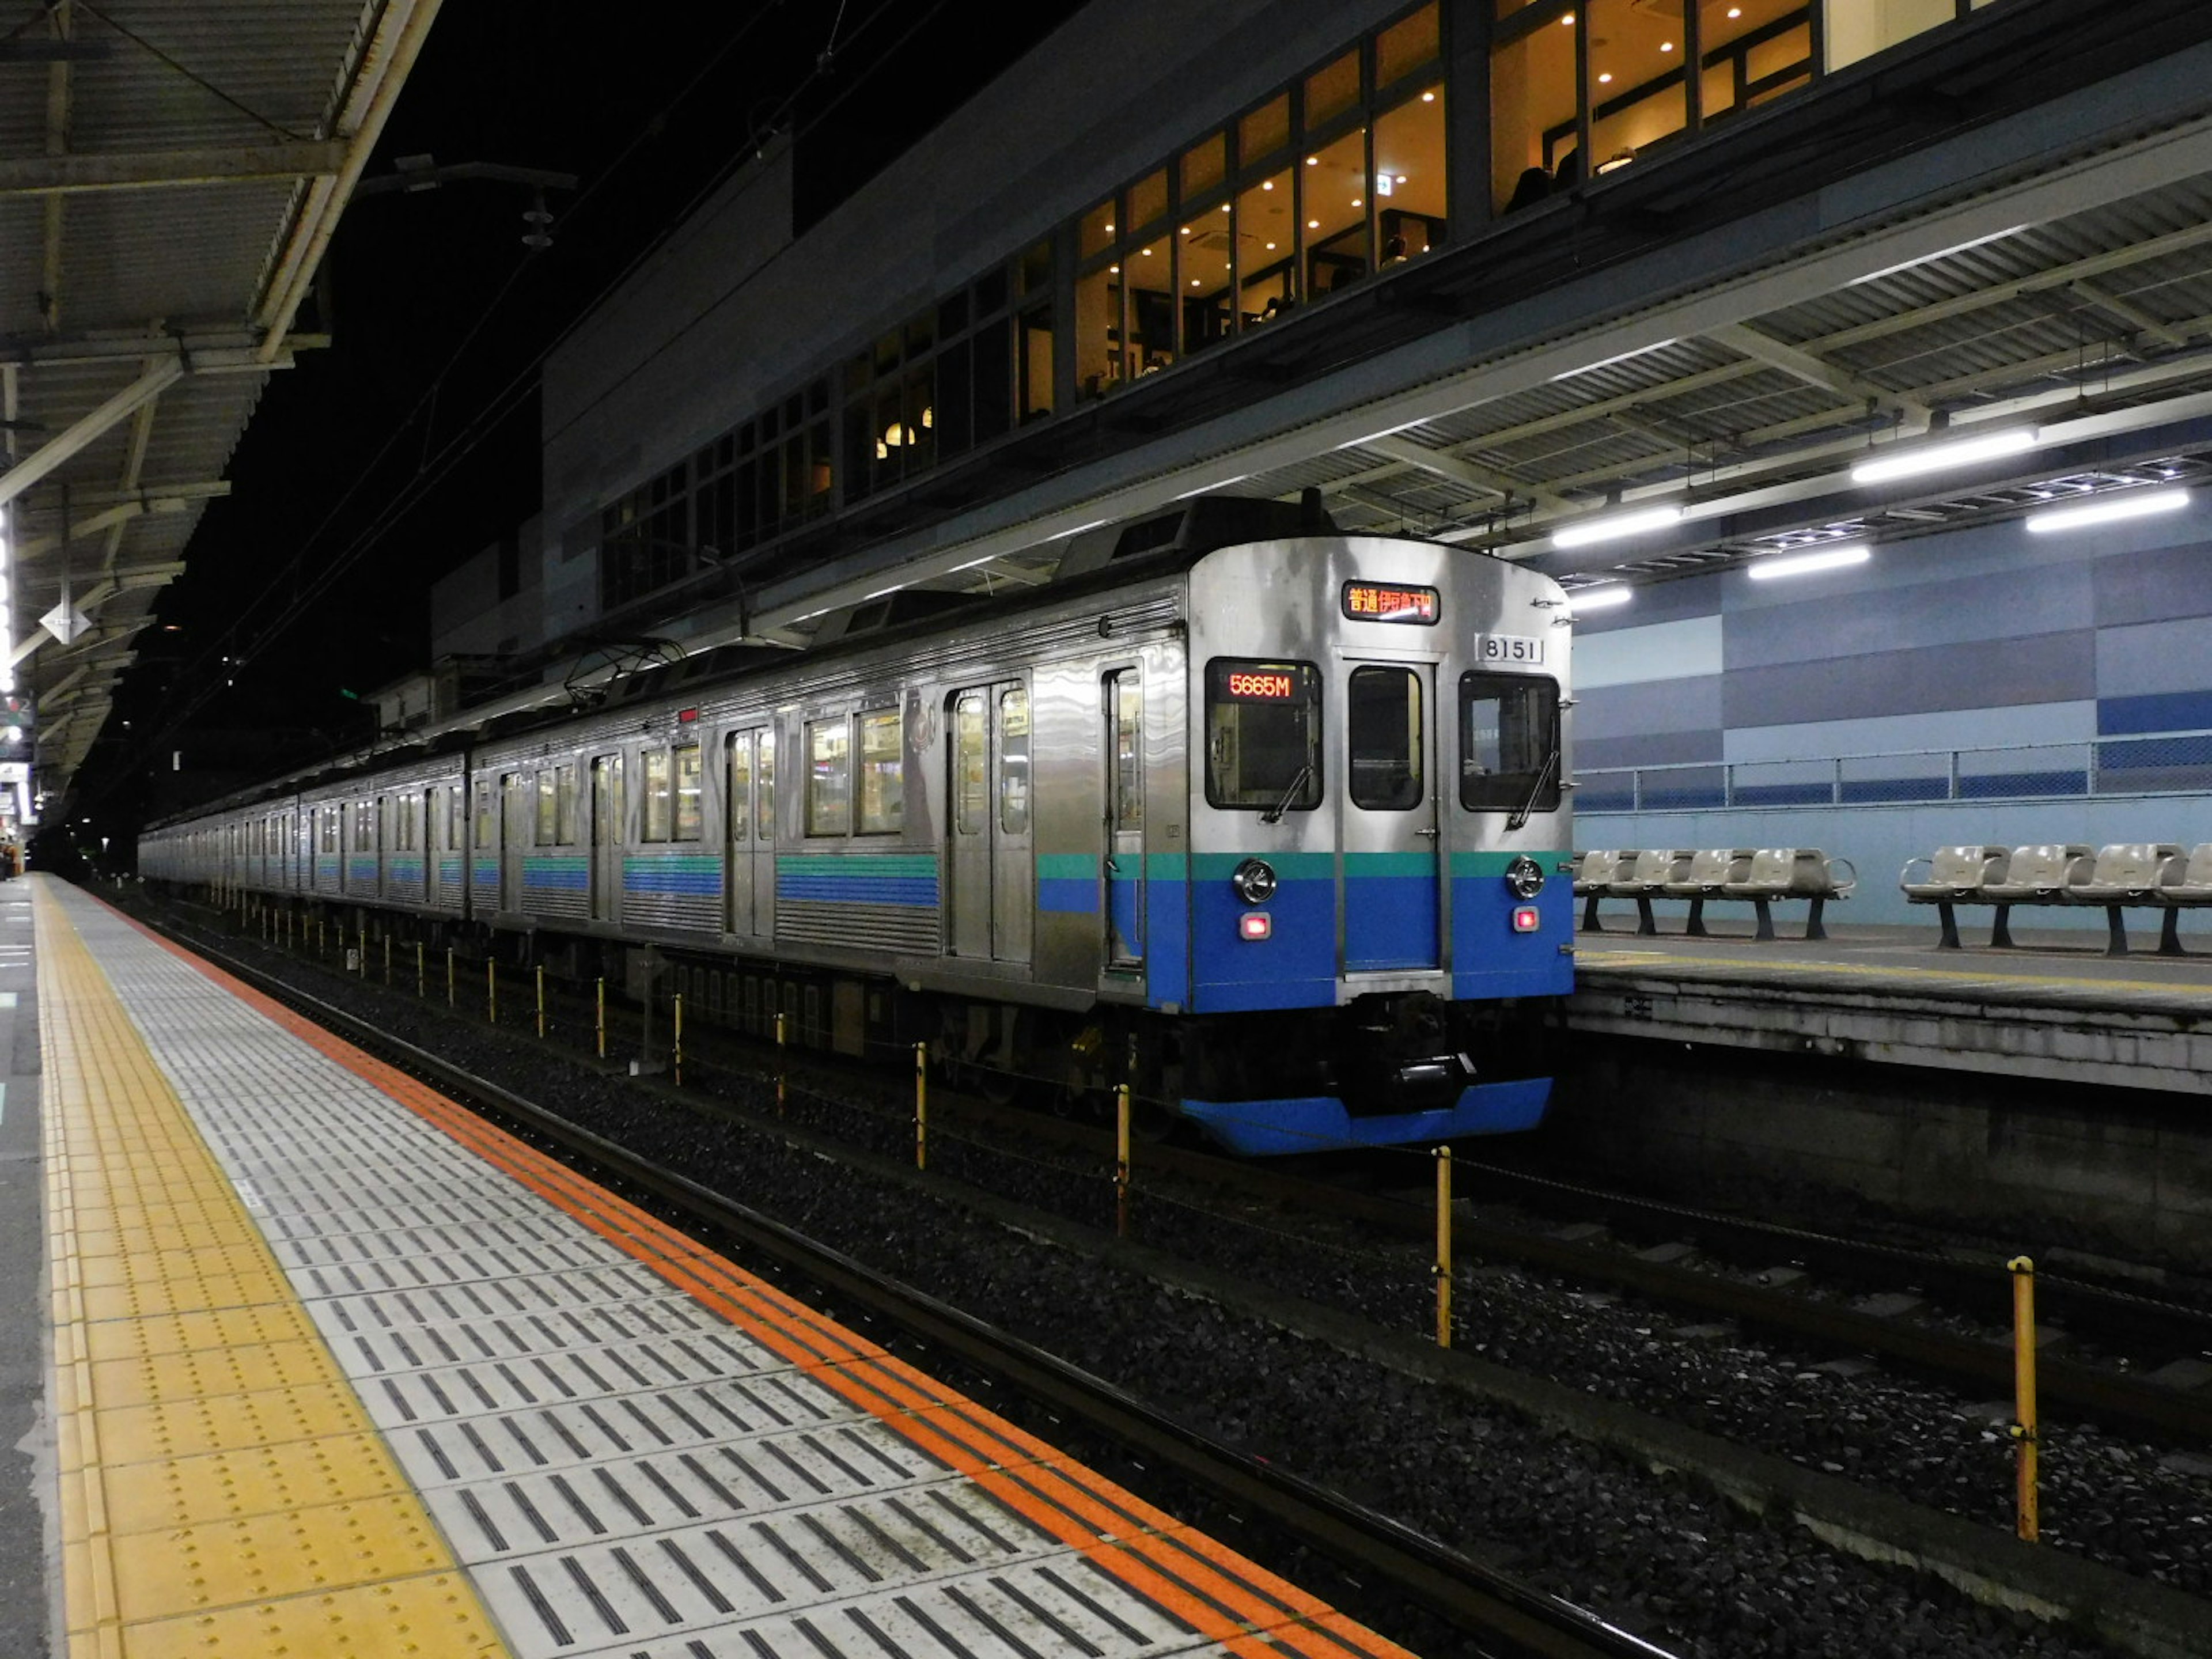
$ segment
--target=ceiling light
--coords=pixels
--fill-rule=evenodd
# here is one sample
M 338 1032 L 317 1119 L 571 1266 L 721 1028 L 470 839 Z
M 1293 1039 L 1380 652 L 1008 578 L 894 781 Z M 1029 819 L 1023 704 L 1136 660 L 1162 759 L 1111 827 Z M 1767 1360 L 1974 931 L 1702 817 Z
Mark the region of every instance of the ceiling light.
M 1352 198 L 1350 204 L 1355 208 L 1362 207 L 1364 203 L 1362 198 Z
M 1310 155 L 1306 161 L 1306 165 L 1311 167 L 1319 165 L 1319 157 L 1316 155 Z
M 1276 250 L 1277 245 L 1274 241 L 1269 241 L 1265 244 L 1265 248 L 1269 251 Z
M 1731 7 L 1726 15 L 1732 20 L 1740 18 L 1742 15 L 1741 7 Z
M 1115 230 L 1115 227 L 1113 223 L 1109 222 L 1104 225 L 1103 228 L 1106 233 L 1112 233 Z
M 1683 509 L 1677 504 L 1618 513 L 1577 521 L 1552 532 L 1551 545 L 1560 550 L 1578 547 L 1670 526 L 1680 520 Z
M 1597 78 L 1601 84 L 1609 84 L 1613 79 L 1611 72 L 1601 72 Z
M 1271 179 L 1262 182 L 1261 188 L 1264 191 L 1273 191 L 1275 187 L 1274 182 Z
M 1629 603 L 1633 596 L 1633 589 L 1624 584 L 1612 584 L 1574 590 L 1567 595 L 1573 616 L 1590 611 L 1617 607 Z
M 1864 544 L 1853 544 L 1796 555 L 1761 559 L 1747 567 L 1747 575 L 1755 580 L 1766 580 L 1863 563 L 1870 559 L 1871 549 Z
M 1320 221 L 1316 219 L 1308 221 L 1308 229 L 1320 229 Z
M 1671 53 L 1674 49 L 1674 43 L 1670 40 L 1662 43 L 1658 50 L 1662 53 Z
M 1434 91 L 1423 93 L 1421 99 L 1422 102 L 1433 102 L 1436 95 Z
M 2028 531 L 2042 533 L 2066 531 L 2179 510 L 2190 504 L 2192 492 L 2183 489 L 2147 490 L 2130 488 L 2092 499 L 2079 505 L 2033 513 L 2024 521 Z
M 1117 264 L 1113 264 L 1109 267 L 1109 274 L 1120 274 L 1121 267 Z
M 1562 26 L 1572 26 L 1575 21 L 1575 15 L 1571 11 L 1564 15 L 1560 20 Z
M 1854 482 L 1863 483 L 1885 482 L 2021 453 L 2037 447 L 2037 435 L 2033 428 L 2015 428 L 1953 441 L 1919 446 L 1901 453 L 1891 451 L 1857 463 L 1850 471 Z

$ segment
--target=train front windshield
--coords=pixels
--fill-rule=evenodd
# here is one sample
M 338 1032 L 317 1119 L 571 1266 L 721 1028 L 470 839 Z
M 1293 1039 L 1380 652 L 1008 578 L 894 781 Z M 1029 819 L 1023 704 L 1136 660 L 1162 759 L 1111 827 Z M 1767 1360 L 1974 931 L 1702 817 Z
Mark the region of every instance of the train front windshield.
M 1520 812 L 1556 810 L 1560 801 L 1559 686 L 1549 678 L 1469 672 L 1462 678 L 1462 805 L 1467 811 Z
M 1320 676 L 1311 665 L 1217 658 L 1208 665 L 1206 684 L 1207 757 L 1206 796 L 1213 807 L 1264 811 L 1307 810 L 1318 806 L 1322 799 Z

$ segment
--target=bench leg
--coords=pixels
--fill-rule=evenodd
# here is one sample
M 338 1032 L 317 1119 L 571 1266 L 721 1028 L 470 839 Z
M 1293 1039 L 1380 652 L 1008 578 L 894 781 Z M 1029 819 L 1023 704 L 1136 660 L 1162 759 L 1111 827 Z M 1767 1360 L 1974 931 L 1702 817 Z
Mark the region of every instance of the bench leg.
M 2167 908 L 2162 915 L 2159 954 L 2169 956 L 2182 956 L 2189 954 L 2181 946 L 2178 933 L 2179 908 Z
M 1657 931 L 1650 897 L 1638 895 L 1636 901 L 1638 910 L 1638 936 L 1642 937 L 1656 936 Z
M 1584 932 L 1601 933 L 1604 931 L 1598 913 L 1599 896 L 1594 892 L 1586 896 L 1582 926 Z
M 1948 901 L 1938 901 L 1938 908 L 1942 930 L 1938 948 L 1954 950 L 1961 949 L 1961 942 L 1957 930 L 1955 906 Z
M 2130 952 L 2121 905 L 2110 904 L 2106 907 L 2108 919 L 2108 943 L 2106 954 L 2109 957 L 2124 957 Z
M 1828 935 L 1824 925 L 1824 911 L 1826 898 L 1824 895 L 1816 895 L 1811 898 L 1808 920 L 1803 937 L 1808 941 L 1826 940 Z
M 1776 937 L 1771 915 L 1771 902 L 1764 896 L 1753 899 L 1756 918 L 1755 939 L 1761 941 L 1772 941 Z
M 1991 933 L 1990 945 L 1994 948 L 2014 948 L 2014 944 L 2009 927 L 2009 903 L 2000 902 L 1996 905 Z
M 1704 898 L 1698 897 L 1691 900 L 1686 933 L 1686 936 L 1701 938 L 1708 936 L 1703 920 Z

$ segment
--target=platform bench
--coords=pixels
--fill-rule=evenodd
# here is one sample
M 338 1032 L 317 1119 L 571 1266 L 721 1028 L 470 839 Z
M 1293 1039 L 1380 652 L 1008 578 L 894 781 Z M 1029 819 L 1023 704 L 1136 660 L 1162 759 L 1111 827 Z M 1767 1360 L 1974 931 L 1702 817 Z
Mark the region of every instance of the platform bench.
M 1987 904 L 1994 907 L 1990 946 L 2011 948 L 2010 913 L 2018 905 L 2097 906 L 2106 910 L 2108 925 L 2107 955 L 2125 956 L 2130 949 L 2123 912 L 2129 908 L 2158 908 L 2162 913 L 2159 954 L 2185 955 L 2179 939 L 2179 919 L 2184 908 L 2212 907 L 2212 843 L 2201 843 L 2185 855 L 2175 843 L 2123 843 L 2106 846 L 2093 854 L 2085 844 L 2039 844 L 2008 848 L 1984 846 L 1949 847 L 1906 864 L 1899 884 L 1910 903 L 1936 905 L 1941 922 L 1940 948 L 1960 948 L 1955 914 L 1960 905 Z M 1915 870 L 1923 865 L 1927 873 L 1916 878 Z
M 1729 848 L 1588 852 L 1577 860 L 1576 894 L 1584 899 L 1583 931 L 1605 932 L 1597 906 L 1603 897 L 1634 899 L 1638 910 L 1638 937 L 1658 933 L 1651 903 L 1659 897 L 1688 901 L 1687 936 L 1710 937 L 1704 921 L 1705 906 L 1716 900 L 1746 902 L 1754 907 L 1757 939 L 1776 939 L 1771 905 L 1783 899 L 1806 899 L 1809 906 L 1804 939 L 1826 939 L 1824 916 L 1826 902 L 1848 896 L 1856 885 L 1856 872 L 1846 860 L 1828 858 L 1817 848 Z

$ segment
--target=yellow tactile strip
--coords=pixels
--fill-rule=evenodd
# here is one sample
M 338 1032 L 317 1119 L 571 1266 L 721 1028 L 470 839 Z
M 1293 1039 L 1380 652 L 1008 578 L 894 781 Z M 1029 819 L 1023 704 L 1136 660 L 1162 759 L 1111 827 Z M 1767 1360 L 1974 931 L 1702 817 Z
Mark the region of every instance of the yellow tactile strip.
M 173 1659 L 258 1655 L 366 1659 L 506 1654 L 505 1645 L 223 1175 L 68 917 L 40 883 L 35 908 L 44 1085 L 44 1145 L 66 1621 L 70 1659 Z

